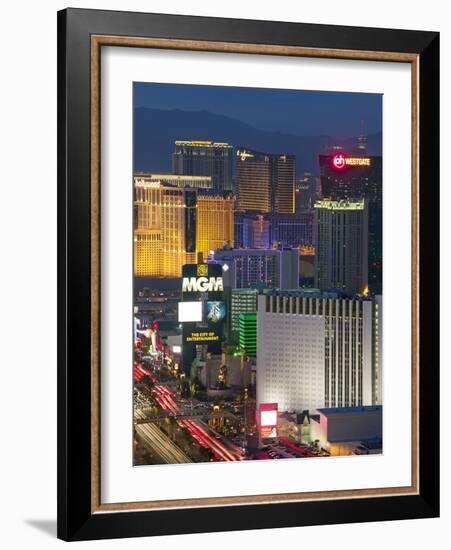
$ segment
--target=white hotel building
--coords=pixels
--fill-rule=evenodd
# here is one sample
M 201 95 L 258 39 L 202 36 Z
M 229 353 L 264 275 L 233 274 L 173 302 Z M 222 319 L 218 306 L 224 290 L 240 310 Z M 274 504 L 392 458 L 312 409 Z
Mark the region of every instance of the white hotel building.
M 381 364 L 380 326 L 381 322 L 381 296 L 374 299 L 354 297 L 342 297 L 336 292 L 293 291 L 273 291 L 258 297 L 257 334 L 257 405 L 264 403 L 278 403 L 279 411 L 292 411 L 313 410 L 326 407 L 349 407 L 380 404 Z

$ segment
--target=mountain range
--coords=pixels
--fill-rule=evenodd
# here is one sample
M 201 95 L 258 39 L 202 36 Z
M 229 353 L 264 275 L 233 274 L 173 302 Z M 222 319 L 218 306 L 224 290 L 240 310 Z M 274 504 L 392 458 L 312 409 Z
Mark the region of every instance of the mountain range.
M 163 110 L 137 106 L 134 110 L 134 171 L 161 173 L 172 172 L 172 155 L 175 140 L 209 140 L 228 143 L 270 153 L 296 154 L 298 178 L 306 171 L 319 175 L 318 155 L 326 151 L 327 147 L 336 143 L 348 149 L 355 145 L 357 136 L 338 140 L 335 136 L 308 136 L 261 130 L 239 120 L 207 111 Z M 380 155 L 382 151 L 382 133 L 368 134 L 368 154 Z

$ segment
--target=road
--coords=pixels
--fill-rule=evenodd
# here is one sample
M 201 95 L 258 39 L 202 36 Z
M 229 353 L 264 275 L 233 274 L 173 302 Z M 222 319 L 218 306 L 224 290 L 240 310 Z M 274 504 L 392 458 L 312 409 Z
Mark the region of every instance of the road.
M 234 446 L 232 448 L 228 447 L 209 433 L 208 428 L 203 426 L 201 422 L 193 419 L 177 418 L 177 422 L 179 426 L 186 429 L 199 445 L 210 450 L 216 459 L 222 461 L 238 461 L 242 459 L 240 449 Z M 155 383 L 151 391 L 152 395 L 162 408 L 163 410 L 176 417 L 183 416 L 182 412 L 176 401 L 175 393 L 170 390 L 164 385 Z M 135 364 L 134 369 L 134 381 L 138 382 L 145 376 L 149 376 L 156 383 L 156 378 L 154 374 L 140 364 Z M 136 424 L 141 427 L 148 424 Z
M 176 445 L 161 431 L 159 427 L 151 423 L 135 425 L 135 430 L 143 445 L 151 448 L 166 464 L 183 463 L 190 463 L 193 461 L 183 453 L 180 448 Z M 143 414 L 136 410 L 135 415 L 139 416 Z
M 240 451 L 228 448 L 220 441 L 211 435 L 205 427 L 203 427 L 201 422 L 193 419 L 177 419 L 179 426 L 188 430 L 190 434 L 198 443 L 201 446 L 209 449 L 217 460 L 226 461 L 238 461 L 242 459 Z M 156 384 L 151 390 L 155 399 L 163 409 L 176 417 L 183 414 L 175 399 L 175 394 L 170 390 L 161 384 Z

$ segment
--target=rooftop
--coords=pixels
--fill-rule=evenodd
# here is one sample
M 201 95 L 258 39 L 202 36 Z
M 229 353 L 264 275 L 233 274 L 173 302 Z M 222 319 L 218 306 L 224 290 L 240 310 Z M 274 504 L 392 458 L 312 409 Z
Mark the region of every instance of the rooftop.
M 184 175 L 168 173 L 157 173 L 139 172 L 134 173 L 134 178 L 143 178 L 155 180 L 162 180 L 166 179 L 173 180 L 183 180 L 187 179 L 195 181 L 212 180 L 211 176 Z
M 323 414 L 325 416 L 330 416 L 339 414 L 356 413 L 366 413 L 371 412 L 382 411 L 382 406 L 361 406 L 359 407 L 352 407 L 330 408 L 325 408 L 317 409 L 319 413 Z
M 271 296 L 299 297 L 308 298 L 338 299 L 348 299 L 356 301 L 368 301 L 372 299 L 368 296 L 350 295 L 342 291 L 336 289 L 322 290 L 315 288 L 300 288 L 298 289 L 288 289 L 284 290 L 276 289 L 270 289 L 265 292 L 266 295 Z
M 209 140 L 177 140 L 174 144 L 180 146 L 209 147 L 228 148 L 232 148 L 231 144 L 220 142 L 213 142 Z

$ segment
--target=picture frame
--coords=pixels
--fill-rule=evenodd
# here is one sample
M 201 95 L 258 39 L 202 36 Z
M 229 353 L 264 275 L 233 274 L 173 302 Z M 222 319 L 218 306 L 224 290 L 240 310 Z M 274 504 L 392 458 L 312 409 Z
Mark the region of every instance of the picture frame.
M 58 14 L 58 537 L 64 540 L 81 540 L 173 534 L 436 517 L 439 513 L 439 228 L 439 33 L 431 32 L 139 13 L 76 9 L 65 9 Z M 143 48 L 299 57 L 394 62 L 411 64 L 412 135 L 411 140 L 412 164 L 412 271 L 412 482 L 410 486 L 300 494 L 277 494 L 134 503 L 103 504 L 100 495 L 100 294 L 101 286 L 100 251 L 101 200 L 100 171 L 100 51 L 105 46 L 121 48 Z

